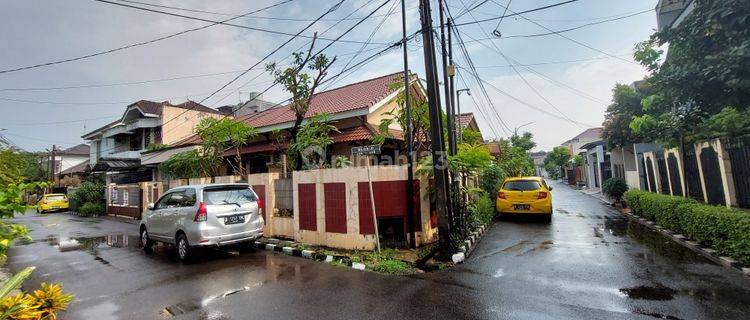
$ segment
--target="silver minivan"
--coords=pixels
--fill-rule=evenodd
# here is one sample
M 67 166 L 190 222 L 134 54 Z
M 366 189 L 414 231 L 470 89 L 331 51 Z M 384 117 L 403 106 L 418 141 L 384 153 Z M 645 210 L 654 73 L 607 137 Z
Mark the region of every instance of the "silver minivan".
M 264 220 L 260 213 L 264 206 L 261 200 L 248 184 L 211 184 L 209 185 L 189 185 L 177 187 L 169 190 L 154 204 L 149 204 L 143 215 L 140 225 L 140 238 L 145 251 L 149 254 L 155 241 L 174 244 L 181 260 L 189 260 L 197 247 L 219 246 L 252 241 L 263 235 Z

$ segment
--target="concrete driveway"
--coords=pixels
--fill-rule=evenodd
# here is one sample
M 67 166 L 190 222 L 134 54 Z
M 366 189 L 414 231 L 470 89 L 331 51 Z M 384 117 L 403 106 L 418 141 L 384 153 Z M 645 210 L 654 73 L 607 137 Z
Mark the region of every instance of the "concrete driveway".
M 553 184 L 555 215 L 550 225 L 525 219 L 498 220 L 465 263 L 449 270 L 406 277 L 375 274 L 262 251 L 229 249 L 211 251 L 199 261 L 186 265 L 177 261 L 174 249 L 162 245 L 150 256 L 138 249 L 137 226 L 105 218 L 80 218 L 64 213 L 24 216 L 15 220 L 29 225 L 34 242 L 17 244 L 9 254 L 9 266 L 15 270 L 28 265 L 37 265 L 37 270 L 25 286 L 32 289 L 41 281 L 62 282 L 64 290 L 74 293 L 75 299 L 64 319 L 288 319 L 292 318 L 365 319 L 449 318 L 478 319 L 745 319 L 750 309 L 750 280 L 735 272 L 713 264 L 657 235 L 630 224 L 620 215 L 594 198 L 559 184 Z

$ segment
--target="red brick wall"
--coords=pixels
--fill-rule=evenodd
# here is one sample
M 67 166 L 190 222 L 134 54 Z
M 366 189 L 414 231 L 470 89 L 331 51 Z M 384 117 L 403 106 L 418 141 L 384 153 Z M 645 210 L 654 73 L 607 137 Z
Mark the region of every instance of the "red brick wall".
M 324 183 L 325 215 L 325 228 L 326 232 L 341 233 L 347 233 L 346 212 L 346 190 L 345 183 Z
M 317 205 L 316 200 L 316 183 L 305 183 L 303 184 L 298 184 L 298 206 L 299 210 L 298 214 L 299 218 L 299 229 L 304 230 L 317 231 L 316 210 Z

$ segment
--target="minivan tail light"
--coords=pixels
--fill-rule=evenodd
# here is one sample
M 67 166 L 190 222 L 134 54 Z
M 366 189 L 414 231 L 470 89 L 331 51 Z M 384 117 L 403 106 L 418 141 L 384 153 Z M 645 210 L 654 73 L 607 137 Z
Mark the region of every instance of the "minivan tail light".
M 506 199 L 506 197 L 505 192 L 500 191 L 499 193 L 498 191 L 498 198 L 501 199 Z
M 258 198 L 257 201 L 258 208 L 262 210 L 263 208 L 264 210 L 264 203 L 262 199 Z
M 548 195 L 547 192 L 543 191 L 539 191 L 538 194 L 538 199 L 545 199 L 547 196 Z
M 207 211 L 206 206 L 204 202 L 200 202 L 200 203 L 199 207 L 195 215 L 194 220 L 196 222 L 202 222 L 207 220 Z

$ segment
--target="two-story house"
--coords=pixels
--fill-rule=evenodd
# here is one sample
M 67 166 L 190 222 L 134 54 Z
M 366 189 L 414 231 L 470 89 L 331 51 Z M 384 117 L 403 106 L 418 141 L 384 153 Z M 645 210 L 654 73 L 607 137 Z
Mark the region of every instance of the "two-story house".
M 141 100 L 127 106 L 121 118 L 82 136 L 90 145 L 89 164 L 93 172 L 106 172 L 107 182 L 126 183 L 149 181 L 153 178 L 152 168 L 144 167 L 140 164 L 141 153 L 147 150 L 148 145 L 166 145 L 174 143 L 192 135 L 194 127 L 204 118 L 209 117 L 219 118 L 225 116 L 221 112 L 195 102 L 189 101 L 175 105 L 168 102 L 156 102 Z

